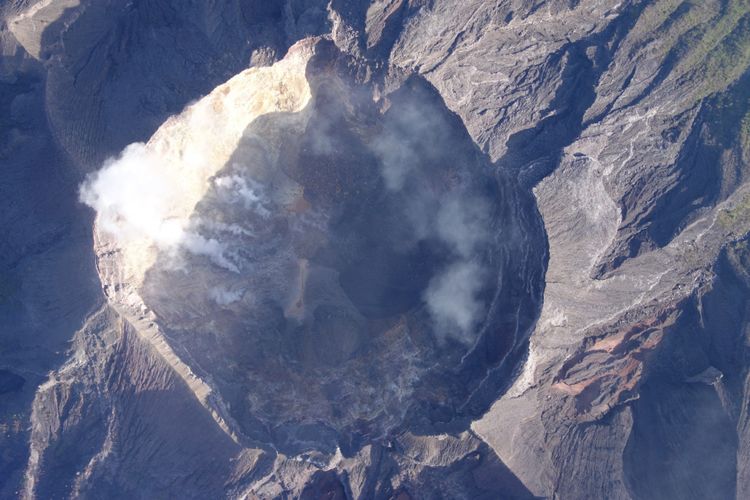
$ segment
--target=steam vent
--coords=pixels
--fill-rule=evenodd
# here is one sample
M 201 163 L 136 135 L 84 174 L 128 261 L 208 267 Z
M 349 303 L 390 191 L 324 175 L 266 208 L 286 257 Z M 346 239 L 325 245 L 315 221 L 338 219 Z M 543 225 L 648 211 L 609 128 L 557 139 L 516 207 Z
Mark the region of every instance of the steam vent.
M 739 500 L 750 498 L 750 340 L 750 184 L 750 3 L 738 0 L 213 0 L 0 0 L 0 495 L 0 499 L 98 499 L 514 500 L 523 499 Z
M 139 329 L 144 338 L 166 357 L 233 440 L 273 447 L 291 455 L 312 451 L 329 454 L 340 448 L 353 452 L 370 440 L 384 442 L 401 432 L 465 431 L 470 421 L 486 411 L 519 357 L 539 307 L 544 249 L 534 251 L 532 242 L 542 237 L 539 224 L 518 214 L 534 205 L 515 183 L 497 172 L 432 86 L 419 76 L 400 79 L 386 95 L 380 95 L 355 60 L 320 38 L 297 43 L 282 60 L 269 67 L 245 70 L 164 124 L 145 145 L 132 145 L 83 185 L 83 200 L 100 211 L 95 224 L 98 269 L 109 303 Z M 136 175 L 149 179 L 137 200 L 108 204 L 110 191 L 130 182 L 136 161 L 150 166 Z M 155 206 L 148 210 L 148 190 L 157 185 Z

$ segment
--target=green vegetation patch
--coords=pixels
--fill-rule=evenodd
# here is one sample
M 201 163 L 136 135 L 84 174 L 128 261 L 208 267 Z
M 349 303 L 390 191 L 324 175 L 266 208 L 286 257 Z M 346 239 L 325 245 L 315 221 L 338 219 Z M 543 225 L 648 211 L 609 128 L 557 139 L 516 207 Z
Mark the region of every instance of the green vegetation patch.
M 746 195 L 743 199 L 739 201 L 736 205 L 730 208 L 720 210 L 717 220 L 722 227 L 726 229 L 738 229 L 747 226 L 750 221 L 750 195 Z

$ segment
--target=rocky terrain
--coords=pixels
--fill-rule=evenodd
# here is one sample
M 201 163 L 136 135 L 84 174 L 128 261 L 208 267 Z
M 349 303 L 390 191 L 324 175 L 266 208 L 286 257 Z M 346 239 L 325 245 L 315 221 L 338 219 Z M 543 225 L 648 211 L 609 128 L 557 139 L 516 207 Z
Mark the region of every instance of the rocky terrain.
M 750 497 L 749 357 L 750 232 L 750 3 L 743 0 L 374 0 L 184 1 L 168 0 L 3 0 L 0 11 L 0 498 L 527 498 L 738 499 Z

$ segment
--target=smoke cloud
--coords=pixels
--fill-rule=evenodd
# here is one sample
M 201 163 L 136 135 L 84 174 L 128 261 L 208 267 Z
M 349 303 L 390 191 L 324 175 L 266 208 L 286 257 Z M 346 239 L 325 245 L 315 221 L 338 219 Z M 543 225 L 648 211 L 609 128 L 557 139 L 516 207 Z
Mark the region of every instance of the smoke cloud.
M 240 202 L 244 205 L 246 209 L 252 210 L 263 217 L 270 217 L 270 211 L 267 207 L 268 201 L 263 194 L 262 187 L 257 182 L 238 175 L 230 175 L 214 179 L 214 183 L 219 189 L 229 202 Z
M 427 141 L 435 138 L 435 132 L 445 125 L 429 106 L 422 106 L 414 102 L 399 103 L 398 111 L 392 115 L 390 120 L 383 132 L 376 137 L 371 146 L 372 149 L 381 161 L 381 173 L 386 186 L 389 190 L 398 191 L 403 189 L 410 177 L 414 175 L 418 169 L 421 161 L 429 157 L 429 151 L 433 149 Z
M 457 261 L 446 268 L 431 280 L 425 293 L 426 303 L 439 332 L 446 333 L 461 341 L 470 342 L 474 339 L 470 335 L 484 310 L 484 304 L 477 298 L 482 286 L 482 268 L 475 262 Z
M 238 290 L 228 290 L 224 288 L 220 287 L 213 287 L 209 292 L 209 297 L 213 299 L 217 304 L 221 306 L 225 306 L 233 303 L 238 301 L 243 298 L 245 292 L 246 291 L 242 289 Z
M 147 238 L 168 255 L 176 257 L 179 250 L 207 257 L 218 266 L 237 273 L 238 267 L 225 257 L 223 245 L 215 239 L 204 237 L 188 226 L 188 222 L 171 216 L 172 207 L 179 202 L 180 190 L 175 188 L 174 182 L 160 166 L 159 158 L 142 143 L 135 143 L 126 147 L 119 157 L 108 159 L 100 170 L 88 176 L 80 188 L 80 200 L 97 212 L 99 228 L 126 244 L 129 240 Z M 252 203 L 254 194 L 245 183 L 239 186 L 238 194 Z
M 438 340 L 449 338 L 465 343 L 472 343 L 476 329 L 486 311 L 486 305 L 481 295 L 487 283 L 486 276 L 489 272 L 482 263 L 483 251 L 494 236 L 491 232 L 493 203 L 476 183 L 479 176 L 456 163 L 465 159 L 459 151 L 463 146 L 453 123 L 424 95 L 417 92 L 393 103 L 384 117 L 380 131 L 368 145 L 377 158 L 383 183 L 390 195 L 397 199 L 410 230 L 399 244 L 409 247 L 423 241 L 436 242 L 448 250 L 449 256 L 428 283 L 423 294 L 423 300 L 432 319 Z M 143 143 L 136 143 L 126 147 L 118 157 L 107 160 L 101 170 L 89 176 L 81 186 L 80 200 L 97 211 L 99 227 L 125 243 L 131 238 L 148 239 L 162 251 L 162 255 L 178 257 L 181 251 L 208 257 L 216 266 L 238 273 L 239 254 L 230 252 L 227 246 L 239 236 L 255 236 L 244 222 L 226 223 L 220 218 L 174 218 L 174 207 L 179 205 L 182 192 L 179 168 L 165 169 L 161 158 Z M 240 165 L 233 165 L 228 174 L 213 178 L 211 182 L 217 200 L 240 206 L 263 219 L 271 217 L 273 203 L 269 200 L 264 187 L 245 175 Z M 334 122 L 324 121 L 315 128 L 311 144 L 314 154 L 333 154 L 341 145 L 336 142 Z M 179 161 L 187 164 L 187 168 L 198 169 L 209 157 L 210 144 L 197 141 Z M 219 305 L 227 305 L 242 299 L 243 291 L 211 288 L 208 295 Z M 207 121 L 205 117 L 195 113 L 191 120 Z
M 485 270 L 479 262 L 478 254 L 482 245 L 490 239 L 490 206 L 488 201 L 479 197 L 470 197 L 466 192 L 448 198 L 442 203 L 435 219 L 435 230 L 438 237 L 454 250 L 455 259 L 430 281 L 424 297 L 439 334 L 451 336 L 464 343 L 471 343 L 476 325 L 480 322 L 485 311 L 485 304 L 478 298 L 485 284 Z
M 452 247 L 457 254 L 464 258 L 471 258 L 478 248 L 489 239 L 488 229 L 489 219 L 489 203 L 481 198 L 471 198 L 461 195 L 450 197 L 444 201 L 437 214 L 436 223 L 436 231 L 440 238 Z
M 387 190 L 405 197 L 405 215 L 413 229 L 410 244 L 429 239 L 441 242 L 452 251 L 452 258 L 429 282 L 423 297 L 431 316 L 438 339 L 451 338 L 467 344 L 473 342 L 475 329 L 485 313 L 486 305 L 480 298 L 487 272 L 480 263 L 482 246 L 491 240 L 491 203 L 479 189 L 464 177 L 456 182 L 449 191 L 435 191 L 430 188 L 434 178 L 446 169 L 445 159 L 457 148 L 455 132 L 446 118 L 427 99 L 413 98 L 409 102 L 394 102 L 390 118 L 381 134 L 373 141 L 371 148 L 380 161 L 381 175 Z
M 479 254 L 482 244 L 491 237 L 488 231 L 489 213 L 489 204 L 481 200 L 454 197 L 446 200 L 439 210 L 434 220 L 434 235 L 454 251 L 454 259 L 435 275 L 430 281 L 423 297 L 435 324 L 436 332 L 443 337 L 448 336 L 465 343 L 471 343 L 476 325 L 480 322 L 485 311 L 485 305 L 479 297 L 485 283 L 485 275 L 486 271 L 480 263 Z

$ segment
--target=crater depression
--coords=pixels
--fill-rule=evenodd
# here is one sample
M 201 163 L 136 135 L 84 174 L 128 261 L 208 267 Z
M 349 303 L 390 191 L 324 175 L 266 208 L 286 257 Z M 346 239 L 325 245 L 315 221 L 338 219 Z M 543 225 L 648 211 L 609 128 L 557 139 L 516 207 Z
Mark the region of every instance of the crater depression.
M 292 48 L 287 58 L 272 67 L 247 70 L 271 90 L 237 95 L 239 75 L 167 123 L 136 153 L 148 159 L 147 179 L 156 174 L 165 186 L 145 218 L 158 214 L 158 224 L 131 222 L 129 204 L 106 204 L 106 174 L 119 168 L 127 180 L 132 150 L 112 161 L 84 187 L 83 200 L 98 209 L 99 268 L 110 299 L 159 332 L 153 334 L 178 360 L 187 380 L 204 380 L 205 402 L 239 438 L 270 444 L 287 453 L 358 448 L 362 443 L 407 430 L 419 433 L 460 427 L 482 413 L 503 388 L 518 361 L 539 306 L 545 258 L 542 228 L 533 213 L 531 196 L 510 180 L 476 147 L 464 127 L 424 79 L 406 75 L 383 75 L 341 53 L 329 41 L 309 40 Z M 218 155 L 211 133 L 236 126 L 237 106 L 261 109 Z M 177 184 L 189 184 L 194 203 L 185 205 Z M 158 173 L 171 164 L 173 178 Z

